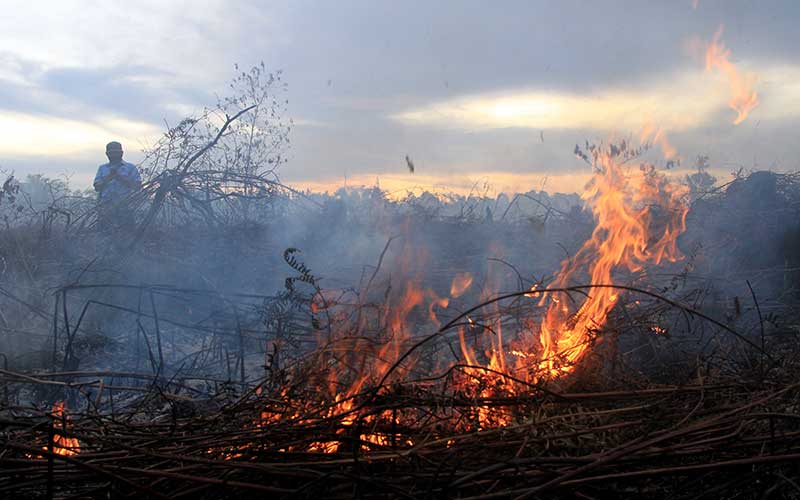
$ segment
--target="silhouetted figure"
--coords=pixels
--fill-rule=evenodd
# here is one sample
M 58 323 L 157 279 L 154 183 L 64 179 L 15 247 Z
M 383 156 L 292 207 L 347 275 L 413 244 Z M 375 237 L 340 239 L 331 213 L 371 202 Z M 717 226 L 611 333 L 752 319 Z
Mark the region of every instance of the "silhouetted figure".
M 93 185 L 98 194 L 98 228 L 101 233 L 112 238 L 112 243 L 118 243 L 119 238 L 126 232 L 132 229 L 135 223 L 132 210 L 129 204 L 129 196 L 141 188 L 141 176 L 136 166 L 128 162 L 123 161 L 123 148 L 119 142 L 113 141 L 106 145 L 106 155 L 109 162 L 99 166 Z

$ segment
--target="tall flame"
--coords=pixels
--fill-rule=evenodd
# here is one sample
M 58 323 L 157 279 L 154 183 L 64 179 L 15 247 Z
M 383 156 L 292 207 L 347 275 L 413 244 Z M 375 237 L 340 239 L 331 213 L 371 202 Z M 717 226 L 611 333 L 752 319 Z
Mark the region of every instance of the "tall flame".
M 553 287 L 567 287 L 577 272 L 587 268 L 592 285 L 613 285 L 612 271 L 621 267 L 633 272 L 640 271 L 645 263 L 659 264 L 664 259 L 675 261 L 681 257 L 675 240 L 685 230 L 685 217 L 688 209 L 684 202 L 686 188 L 670 182 L 652 168 L 642 167 L 634 176 L 626 172 L 619 158 L 608 149 L 595 155 L 594 162 L 596 172 L 582 197 L 592 211 L 597 223 L 592 235 L 573 258 L 564 261 Z M 592 332 L 602 327 L 618 299 L 618 291 L 611 287 L 599 287 L 589 290 L 589 297 L 574 311 L 569 298 L 562 294 L 554 294 L 543 297 L 542 303 L 550 302 L 540 330 L 540 340 L 542 347 L 541 366 L 554 376 L 571 371 L 590 345 Z
M 308 382 L 317 386 L 324 409 L 312 411 L 313 400 L 293 404 L 285 391 L 276 399 L 283 403 L 265 410 L 256 426 L 267 425 L 288 418 L 312 424 L 316 419 L 337 424 L 332 433 L 286 451 L 301 450 L 326 453 L 345 452 L 351 445 L 365 449 L 414 444 L 395 427 L 418 417 L 413 410 L 364 411 L 359 405 L 364 387 L 384 383 L 372 394 L 379 395 L 393 391 L 394 383 L 410 379 L 413 374 L 446 367 L 408 350 L 420 338 L 414 335 L 420 320 L 441 327 L 436 313 L 446 310 L 459 297 L 489 301 L 506 280 L 490 266 L 478 287 L 472 274 L 460 272 L 453 278 L 447 298 L 423 286 L 423 269 L 428 255 L 408 231 L 404 246 L 388 269 L 397 269 L 401 278 L 399 285 L 390 282 L 378 306 L 360 307 L 372 299 L 366 294 L 372 279 L 355 295 L 357 308 L 351 312 L 349 300 L 337 300 L 334 292 L 313 309 L 314 315 L 324 311 L 330 317 L 331 328 L 318 330 L 320 348 L 313 355 L 313 365 L 321 368 L 318 379 Z M 504 327 L 504 313 L 496 301 L 478 323 L 467 317 L 468 324 L 458 330 L 462 359 L 453 375 L 459 394 L 475 401 L 465 420 L 452 422 L 459 429 L 493 428 L 510 424 L 516 415 L 489 403 L 493 399 L 518 393 L 516 381 L 530 376 L 537 369 L 554 377 L 571 371 L 589 347 L 592 331 L 601 327 L 618 300 L 618 291 L 609 287 L 596 287 L 579 307 L 572 306 L 565 294 L 547 293 L 540 301 L 548 307 L 538 333 L 531 320 L 524 320 L 521 337 Z M 622 158 L 634 157 L 638 152 L 615 146 L 591 149 L 595 173 L 582 198 L 593 212 L 598 226 L 573 259 L 564 260 L 554 286 L 564 287 L 574 280 L 583 283 L 587 271 L 593 285 L 611 285 L 617 268 L 637 272 L 646 264 L 681 258 L 675 241 L 685 228 L 685 187 L 676 185 L 650 167 L 631 173 L 624 168 Z M 660 146 L 667 158 L 677 157 L 662 131 L 652 126 L 642 132 L 642 143 Z M 225 458 L 239 458 L 235 450 L 223 450 Z M 502 249 L 492 246 L 491 254 L 502 255 Z
M 706 50 L 706 70 L 718 69 L 727 79 L 730 87 L 731 96 L 728 105 L 737 112 L 737 117 L 732 124 L 736 125 L 743 122 L 747 117 L 750 111 L 759 104 L 758 95 L 754 88 L 757 78 L 754 74 L 742 74 L 733 63 L 729 60 L 731 52 L 719 41 L 724 27 L 720 26 Z

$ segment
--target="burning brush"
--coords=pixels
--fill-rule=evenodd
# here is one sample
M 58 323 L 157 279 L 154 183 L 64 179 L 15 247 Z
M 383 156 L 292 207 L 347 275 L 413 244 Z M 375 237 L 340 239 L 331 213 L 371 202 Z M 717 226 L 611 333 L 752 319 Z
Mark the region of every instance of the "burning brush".
M 71 424 L 65 410 L 65 401 L 59 401 L 54 404 L 51 411 L 51 416 L 53 420 L 53 436 L 52 440 L 53 444 L 53 452 L 57 454 L 66 456 L 75 455 L 80 452 L 80 444 L 77 438 L 68 437 L 62 434 L 70 431 Z

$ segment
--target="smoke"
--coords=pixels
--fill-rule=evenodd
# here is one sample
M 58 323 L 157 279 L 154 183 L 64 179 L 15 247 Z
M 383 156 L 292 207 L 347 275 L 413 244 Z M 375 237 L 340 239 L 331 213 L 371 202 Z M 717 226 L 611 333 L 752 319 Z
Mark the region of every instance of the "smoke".
M 13 370 L 109 370 L 182 377 L 211 376 L 220 381 L 253 380 L 263 375 L 264 367 L 276 349 L 284 354 L 310 352 L 317 344 L 316 329 L 324 329 L 330 320 L 325 311 L 314 313 L 319 297 L 344 303 L 356 296 L 370 308 L 394 301 L 410 283 L 434 297 L 450 298 L 448 305 L 435 306 L 437 321 L 431 321 L 425 305 L 408 317 L 408 328 L 420 335 L 433 332 L 443 322 L 483 300 L 501 293 L 526 290 L 537 283 L 545 287 L 565 259 L 571 259 L 594 230 L 594 222 L 576 195 L 551 195 L 534 191 L 516 196 L 411 195 L 401 200 L 390 199 L 379 189 L 342 189 L 333 194 L 310 194 L 288 198 L 279 195 L 254 208 L 236 224 L 207 225 L 200 219 L 178 219 L 176 223 L 157 222 L 132 249 L 80 223 L 93 206 L 93 200 L 41 180 L 26 184 L 13 203 L 6 197 L 0 206 L 8 223 L 3 235 L 0 289 L 1 350 Z M 688 215 L 686 232 L 678 241 L 685 260 L 668 267 L 650 267 L 621 281 L 663 290 L 749 335 L 759 336 L 760 315 L 775 311 L 800 288 L 797 231 L 792 232 L 800 190 L 793 176 L 759 172 L 698 197 Z M 698 348 L 699 320 L 692 329 L 664 327 L 671 335 L 657 335 L 649 330 L 627 336 L 621 346 L 636 350 L 636 358 L 660 343 L 682 339 Z M 453 295 L 454 279 L 469 284 Z M 67 217 L 66 206 L 86 208 Z M 670 319 L 676 326 L 682 317 L 675 312 Z M 120 241 L 136 241 L 129 235 L 119 235 Z M 368 284 L 369 294 L 358 295 Z
M 473 291 L 485 285 L 490 273 L 503 276 L 498 290 L 517 290 L 547 276 L 591 230 L 591 219 L 578 208 L 578 197 L 531 192 L 513 199 L 506 197 L 411 195 L 403 201 L 390 200 L 378 189 L 343 189 L 332 195 L 317 194 L 291 199 L 278 197 L 235 225 L 209 226 L 197 221 L 172 224 L 158 223 L 130 250 L 131 233 L 107 236 L 90 225 L 80 227 L 95 203 L 56 184 L 49 200 L 41 186 L 30 184 L 22 186 L 41 199 L 18 212 L 19 200 L 2 206 L 7 213 L 19 215 L 14 225 L 6 230 L 2 287 L 10 293 L 3 298 L 4 338 L 2 350 L 16 369 L 88 369 L 173 370 L 214 366 L 222 378 L 235 375 L 238 352 L 243 349 L 247 367 L 257 372 L 270 341 L 289 331 L 276 332 L 266 311 L 287 294 L 286 280 L 298 274 L 283 257 L 287 248 L 300 250 L 294 254 L 322 290 L 358 289 L 375 272 L 374 290 L 398 289 L 413 276 L 421 287 L 447 297 L 453 278 L 466 272 L 474 278 Z M 68 206 L 86 209 L 68 221 L 62 215 Z M 291 340 L 303 347 L 313 343 L 308 332 Z M 465 293 L 464 302 L 478 299 L 476 293 Z M 309 293 L 308 284 L 300 283 L 298 292 Z M 412 258 L 403 254 L 411 247 L 415 252 Z M 53 350 L 54 321 L 58 335 Z

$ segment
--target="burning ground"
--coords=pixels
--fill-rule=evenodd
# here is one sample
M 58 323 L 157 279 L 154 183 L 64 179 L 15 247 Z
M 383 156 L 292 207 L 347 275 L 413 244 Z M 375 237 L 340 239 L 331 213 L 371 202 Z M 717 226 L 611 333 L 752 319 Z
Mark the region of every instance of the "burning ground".
M 580 195 L 553 195 L 533 191 L 513 196 L 429 194 L 392 199 L 379 189 L 344 189 L 333 195 L 304 194 L 281 183 L 276 175 L 289 129 L 272 120 L 277 100 L 269 98 L 280 79 L 260 67 L 234 81 L 246 91 L 198 118 L 183 120 L 146 153 L 144 188 L 124 201 L 136 215 L 136 225 L 111 235 L 99 230 L 93 199 L 55 182 L 31 177 L 24 186 L 10 177 L 4 184 L 0 327 L 3 331 L 0 407 L 0 492 L 13 498 L 368 497 L 539 498 L 543 497 L 788 498 L 798 496 L 797 334 L 800 186 L 797 175 L 740 171 L 721 184 L 708 173 L 709 159 L 701 156 L 692 175 L 678 174 L 679 157 L 662 130 L 650 125 L 638 136 L 574 147 L 592 177 Z M 739 72 L 717 35 L 707 49 L 706 66 L 727 78 L 737 125 L 759 101 L 750 77 Z
M 757 172 L 706 192 L 641 160 L 646 148 L 619 142 L 576 148 L 595 172 L 581 199 L 531 192 L 513 199 L 413 197 L 393 202 L 377 190 L 352 190 L 321 198 L 270 193 L 234 225 L 208 226 L 202 218 L 158 218 L 128 248 L 106 250 L 91 227 L 91 206 L 75 221 L 40 217 L 7 229 L 4 241 L 3 322 L 4 342 L 0 489 L 9 497 L 258 497 L 268 494 L 290 497 L 588 497 L 793 497 L 799 453 L 796 407 L 797 231 L 793 226 L 800 200 L 800 185 L 794 176 Z M 7 185 L 6 196 L 21 196 Z

